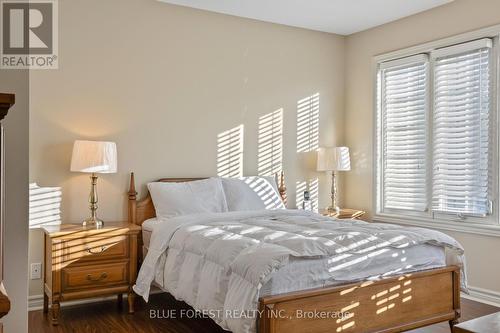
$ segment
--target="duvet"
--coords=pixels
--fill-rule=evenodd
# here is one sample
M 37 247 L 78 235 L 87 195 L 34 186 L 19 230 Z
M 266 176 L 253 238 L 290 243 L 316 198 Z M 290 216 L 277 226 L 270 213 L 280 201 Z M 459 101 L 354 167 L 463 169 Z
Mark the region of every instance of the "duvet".
M 259 291 L 275 272 L 286 265 L 291 257 L 306 258 L 317 258 L 339 255 L 343 257 L 362 254 L 373 256 L 393 248 L 402 248 L 425 244 L 440 246 L 446 249 L 447 264 L 464 266 L 463 247 L 452 238 L 440 232 L 421 228 L 356 221 L 339 221 L 310 212 L 295 210 L 275 210 L 271 211 L 237 212 L 189 215 L 169 219 L 155 226 L 152 233 L 149 249 L 139 272 L 134 291 L 148 301 L 150 286 L 153 281 L 159 281 L 163 288 L 179 300 L 183 300 L 197 310 L 207 313 L 223 328 L 238 333 L 256 331 L 256 319 L 248 313 L 257 313 Z M 466 277 L 462 268 L 462 289 L 466 287 Z

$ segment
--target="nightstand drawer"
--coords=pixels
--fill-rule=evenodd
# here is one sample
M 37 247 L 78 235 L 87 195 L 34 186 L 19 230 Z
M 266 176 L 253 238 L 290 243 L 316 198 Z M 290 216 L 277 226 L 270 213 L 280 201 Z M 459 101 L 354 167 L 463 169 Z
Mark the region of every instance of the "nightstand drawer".
M 90 288 L 94 288 L 102 286 L 119 285 L 128 283 L 128 262 L 117 262 L 119 263 L 101 264 L 97 264 L 85 266 L 66 267 L 62 269 L 62 291 L 70 291 L 75 289 Z
M 89 237 L 64 241 L 62 245 L 63 251 L 63 260 L 68 263 L 75 261 L 89 261 L 124 258 L 128 257 L 128 251 L 129 245 L 127 236 L 113 236 L 109 237 Z

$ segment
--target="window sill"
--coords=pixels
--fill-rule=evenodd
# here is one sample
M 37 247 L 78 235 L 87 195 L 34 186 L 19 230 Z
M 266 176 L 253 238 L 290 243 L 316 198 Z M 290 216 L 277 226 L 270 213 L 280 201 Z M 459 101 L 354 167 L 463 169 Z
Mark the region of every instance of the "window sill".
M 404 217 L 385 214 L 376 214 L 373 218 L 373 222 L 389 223 L 419 227 L 441 230 L 460 232 L 464 233 L 482 235 L 487 236 L 500 237 L 500 225 L 482 224 L 463 224 L 455 222 L 440 221 L 411 217 Z

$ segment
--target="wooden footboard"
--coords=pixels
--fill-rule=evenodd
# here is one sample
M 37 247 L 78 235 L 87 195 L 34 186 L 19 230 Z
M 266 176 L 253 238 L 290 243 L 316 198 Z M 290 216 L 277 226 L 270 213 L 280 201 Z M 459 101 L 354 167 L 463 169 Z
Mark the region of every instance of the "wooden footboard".
M 460 268 L 455 266 L 449 266 L 444 268 L 428 270 L 379 280 L 332 287 L 265 297 L 259 300 L 262 316 L 259 321 L 259 333 L 346 332 L 399 332 L 449 320 L 451 326 L 456 323 L 460 315 Z

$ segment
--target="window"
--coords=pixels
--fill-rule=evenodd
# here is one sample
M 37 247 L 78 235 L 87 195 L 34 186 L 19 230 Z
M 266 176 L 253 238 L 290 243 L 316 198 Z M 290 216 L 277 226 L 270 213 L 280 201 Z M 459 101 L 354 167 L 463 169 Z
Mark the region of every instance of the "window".
M 493 39 L 487 38 L 446 47 L 436 48 L 420 54 L 380 62 L 378 66 L 377 113 L 377 147 L 376 151 L 377 171 L 377 214 L 421 218 L 434 221 L 447 220 L 464 220 L 487 223 L 495 222 L 493 215 L 495 197 L 497 192 L 495 186 L 497 165 L 496 158 L 496 134 L 493 127 L 496 117 L 495 79 L 494 44 Z
M 490 134 L 491 84 L 490 80 L 491 62 L 491 40 L 483 40 L 477 42 L 438 50 L 432 55 L 435 59 L 434 80 L 433 147 L 433 184 L 432 205 L 433 211 L 485 216 L 490 213 L 490 178 L 489 158 L 491 153 Z
M 381 64 L 382 82 L 383 136 L 383 147 L 382 162 L 384 171 L 383 186 L 383 199 L 385 208 L 405 210 L 425 211 L 427 206 L 426 179 L 426 160 L 427 132 L 426 128 L 427 108 L 428 62 L 426 56 L 420 55 L 398 61 Z

